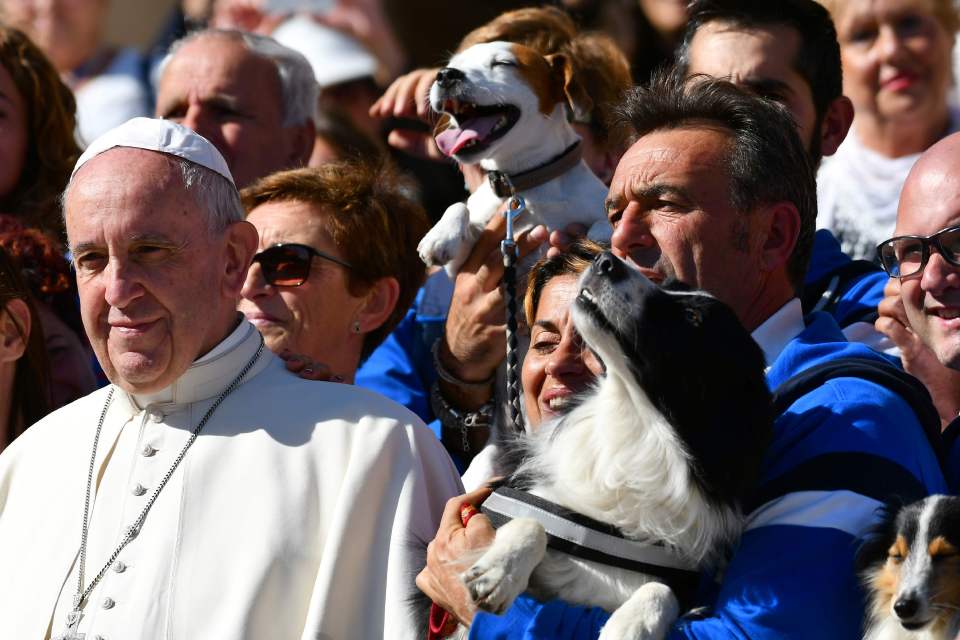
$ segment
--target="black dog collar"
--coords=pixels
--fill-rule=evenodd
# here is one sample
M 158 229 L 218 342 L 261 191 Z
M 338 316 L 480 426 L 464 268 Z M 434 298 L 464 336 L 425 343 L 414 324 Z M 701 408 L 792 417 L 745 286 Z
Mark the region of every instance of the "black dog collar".
M 526 517 L 536 519 L 546 530 L 549 547 L 583 559 L 659 577 L 672 588 L 683 593 L 695 588 L 700 576 L 694 565 L 663 545 L 641 543 L 627 538 L 616 528 L 592 519 L 527 492 L 501 485 L 482 503 L 482 510 L 496 528 L 515 518 Z
M 568 171 L 577 165 L 582 158 L 582 147 L 581 142 L 577 141 L 562 153 L 544 164 L 529 170 L 510 175 L 500 171 L 489 171 L 487 175 L 490 185 L 496 195 L 501 198 L 507 198 L 525 190 L 544 184 Z

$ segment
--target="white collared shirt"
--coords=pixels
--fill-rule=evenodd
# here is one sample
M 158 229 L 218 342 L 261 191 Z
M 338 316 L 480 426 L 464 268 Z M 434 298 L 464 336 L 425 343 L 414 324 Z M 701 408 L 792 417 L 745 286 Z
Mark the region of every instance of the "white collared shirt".
M 801 302 L 799 298 L 793 298 L 767 319 L 751 333 L 751 337 L 762 349 L 766 363 L 767 371 L 780 355 L 787 345 L 791 341 L 806 329 L 804 321 Z

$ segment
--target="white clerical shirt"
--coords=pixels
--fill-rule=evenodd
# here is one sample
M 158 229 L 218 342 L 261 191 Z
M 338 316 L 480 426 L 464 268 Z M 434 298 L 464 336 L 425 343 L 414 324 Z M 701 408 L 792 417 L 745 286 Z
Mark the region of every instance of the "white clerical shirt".
M 351 386 L 300 380 L 285 370 L 282 362 L 265 349 L 241 386 L 220 405 L 158 497 L 139 532 L 88 597 L 78 629 L 87 639 L 293 639 L 414 638 L 417 633 L 409 601 L 428 541 L 434 537 L 445 500 L 462 492 L 455 470 L 441 445 L 413 414 L 374 393 Z M 78 555 L 90 450 L 108 389 L 102 389 L 37 422 L 0 456 L 0 638 L 51 638 L 63 632 L 77 585 Z M 192 366 L 172 387 L 148 396 L 129 395 L 117 388 L 103 427 L 97 453 L 84 581 L 86 587 L 122 539 L 124 527 L 134 522 L 207 409 L 257 351 L 260 335 L 245 319 L 231 336 Z

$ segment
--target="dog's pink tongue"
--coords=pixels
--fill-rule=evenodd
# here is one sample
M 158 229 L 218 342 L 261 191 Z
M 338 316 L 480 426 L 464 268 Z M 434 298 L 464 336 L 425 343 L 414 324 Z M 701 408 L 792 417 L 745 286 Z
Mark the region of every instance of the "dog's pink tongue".
M 435 139 L 439 148 L 445 155 L 450 156 L 455 154 L 468 143 L 473 140 L 482 140 L 490 134 L 500 116 L 494 115 L 474 118 L 465 122 L 460 128 L 450 128 L 437 135 Z

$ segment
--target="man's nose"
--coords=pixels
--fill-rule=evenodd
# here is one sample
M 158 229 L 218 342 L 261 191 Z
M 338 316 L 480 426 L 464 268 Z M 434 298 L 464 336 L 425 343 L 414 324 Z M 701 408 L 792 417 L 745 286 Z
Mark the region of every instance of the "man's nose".
M 209 113 L 202 103 L 196 102 L 191 102 L 188 107 L 180 123 L 211 141 L 218 139 L 218 130 L 215 124 L 209 116 Z
M 623 214 L 614 231 L 611 238 L 611 248 L 616 256 L 625 259 L 635 251 L 648 249 L 657 245 L 656 241 L 652 234 L 648 221 L 648 217 L 643 211 L 632 211 L 628 208 Z
M 112 259 L 102 274 L 108 280 L 105 284 L 105 301 L 112 307 L 120 309 L 125 308 L 144 293 L 143 285 L 137 277 L 133 268 Z
M 951 264 L 935 249 L 931 249 L 931 254 L 923 270 L 920 284 L 922 290 L 934 295 L 939 295 L 952 288 L 960 288 L 960 268 Z

